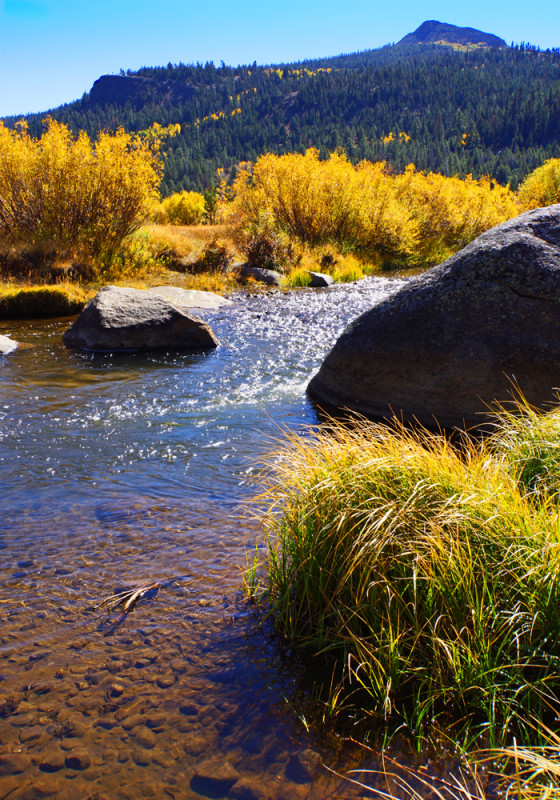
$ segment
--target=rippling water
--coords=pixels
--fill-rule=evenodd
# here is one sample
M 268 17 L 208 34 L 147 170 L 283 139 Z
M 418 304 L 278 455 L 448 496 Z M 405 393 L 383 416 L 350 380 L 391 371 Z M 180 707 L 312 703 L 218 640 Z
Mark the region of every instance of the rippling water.
M 335 755 L 321 749 L 286 702 L 293 690 L 292 682 L 246 609 L 239 588 L 246 559 L 258 538 L 258 527 L 245 507 L 258 488 L 258 461 L 283 429 L 317 422 L 317 413 L 305 393 L 306 384 L 348 321 L 403 284 L 397 279 L 368 278 L 359 283 L 325 290 L 238 297 L 233 307 L 204 313 L 221 342 L 217 350 L 205 354 L 95 355 L 68 351 L 60 341 L 69 320 L 5 324 L 3 332 L 33 346 L 0 359 L 0 797 L 115 798 L 190 797 L 285 798 L 358 796 L 359 791 L 331 777 L 321 764 L 335 764 Z M 123 618 L 92 607 L 117 590 L 160 581 L 161 591 Z

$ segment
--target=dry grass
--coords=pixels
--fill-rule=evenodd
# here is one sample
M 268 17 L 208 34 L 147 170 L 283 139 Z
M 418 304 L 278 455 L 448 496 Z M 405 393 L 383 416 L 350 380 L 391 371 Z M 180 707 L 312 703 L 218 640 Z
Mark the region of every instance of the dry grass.
M 189 226 L 167 225 L 149 225 L 144 229 L 155 244 L 163 250 L 171 250 L 177 257 L 186 258 L 192 263 L 198 262 L 205 247 L 213 241 L 218 240 L 224 243 L 238 256 L 238 260 L 243 260 L 237 250 L 235 242 L 228 227 L 224 225 L 201 225 Z

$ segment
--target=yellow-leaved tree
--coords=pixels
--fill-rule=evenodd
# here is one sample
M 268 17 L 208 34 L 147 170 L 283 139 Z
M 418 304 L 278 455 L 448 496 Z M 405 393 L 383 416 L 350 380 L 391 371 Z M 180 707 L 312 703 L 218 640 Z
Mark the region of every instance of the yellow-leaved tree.
M 518 190 L 519 198 L 523 209 L 527 210 L 547 206 L 554 204 L 560 203 L 560 158 L 546 160 L 543 165 L 539 167 L 529 174 Z
M 83 131 L 75 138 L 64 124 L 48 118 L 43 136 L 36 138 L 30 136 L 25 122 L 20 122 L 12 130 L 0 122 L 0 240 L 6 243 L 53 247 L 61 256 L 110 259 L 124 239 L 139 228 L 148 218 L 159 198 L 158 190 L 162 172 L 158 137 L 144 137 L 127 133 L 121 129 L 114 133 L 100 133 L 94 143 Z

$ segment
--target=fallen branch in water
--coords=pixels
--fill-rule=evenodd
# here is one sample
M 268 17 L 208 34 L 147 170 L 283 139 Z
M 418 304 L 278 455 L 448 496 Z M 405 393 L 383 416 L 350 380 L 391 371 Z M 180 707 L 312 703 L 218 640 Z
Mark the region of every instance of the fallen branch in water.
M 161 586 L 161 582 L 154 582 L 154 583 L 141 587 L 124 591 L 106 598 L 92 609 L 97 610 L 106 607 L 108 614 L 122 606 L 122 613 L 128 613 L 134 609 L 140 599 L 141 599 L 151 592 L 153 593 L 152 597 L 157 597 Z

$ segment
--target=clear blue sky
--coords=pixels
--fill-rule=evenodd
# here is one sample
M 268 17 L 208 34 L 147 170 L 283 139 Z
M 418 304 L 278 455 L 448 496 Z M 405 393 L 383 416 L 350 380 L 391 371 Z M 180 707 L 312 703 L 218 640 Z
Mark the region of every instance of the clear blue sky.
M 510 42 L 526 41 L 544 48 L 560 46 L 560 0 L 539 0 L 538 4 L 519 0 L 471 0 L 462 3 L 373 0 L 231 0 L 0 0 L 0 116 L 44 111 L 82 96 L 100 75 L 143 66 L 224 60 L 228 64 L 284 62 L 373 48 L 398 40 L 428 18 L 492 32 Z

